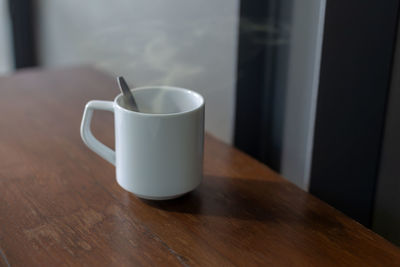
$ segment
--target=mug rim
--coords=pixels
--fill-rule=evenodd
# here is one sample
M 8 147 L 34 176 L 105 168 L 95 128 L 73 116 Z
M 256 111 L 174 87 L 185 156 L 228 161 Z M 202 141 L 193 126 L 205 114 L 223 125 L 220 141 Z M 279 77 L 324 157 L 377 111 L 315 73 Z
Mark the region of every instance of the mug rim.
M 124 112 L 125 112 L 141 116 L 157 117 L 178 116 L 189 113 L 191 113 L 203 108 L 205 103 L 204 97 L 200 94 L 194 91 L 185 88 L 170 86 L 145 86 L 143 87 L 132 88 L 129 90 L 134 91 L 138 91 L 150 89 L 168 89 L 168 90 L 184 92 L 194 96 L 200 99 L 200 104 L 194 108 L 186 110 L 181 112 L 169 113 L 146 113 L 134 111 L 125 108 L 118 103 L 118 99 L 122 96 L 122 92 L 115 97 L 113 102 L 115 107 Z

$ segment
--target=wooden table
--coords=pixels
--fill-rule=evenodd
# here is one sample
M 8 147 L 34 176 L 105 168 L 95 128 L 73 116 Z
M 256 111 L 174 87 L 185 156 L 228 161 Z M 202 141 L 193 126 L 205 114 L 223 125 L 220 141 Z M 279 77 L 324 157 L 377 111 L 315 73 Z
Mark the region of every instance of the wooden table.
M 180 199 L 158 202 L 140 200 L 117 185 L 113 167 L 89 150 L 81 141 L 79 127 L 85 103 L 91 99 L 111 99 L 117 94 L 116 83 L 110 76 L 87 67 L 46 71 L 32 70 L 0 78 L 0 244 L 1 251 L 0 265 L 23 266 L 68 266 L 73 265 L 96 266 L 134 266 L 141 265 L 164 266 L 249 266 L 254 265 L 311 266 L 347 265 L 364 266 L 400 266 L 400 249 L 333 208 L 298 188 L 256 160 L 210 136 L 206 136 L 204 174 L 204 181 L 198 189 Z M 108 145 L 113 146 L 113 119 L 111 113 L 95 113 L 93 128 L 96 135 Z

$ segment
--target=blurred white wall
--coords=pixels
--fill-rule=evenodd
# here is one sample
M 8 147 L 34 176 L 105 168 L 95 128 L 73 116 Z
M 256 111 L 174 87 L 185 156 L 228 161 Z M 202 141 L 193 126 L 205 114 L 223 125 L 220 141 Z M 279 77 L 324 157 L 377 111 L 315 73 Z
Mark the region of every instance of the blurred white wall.
M 133 86 L 156 85 L 172 85 L 189 88 L 201 93 L 206 98 L 206 130 L 227 142 L 231 142 L 234 118 L 235 86 L 238 11 L 239 5 L 238 0 L 231 1 L 161 0 L 138 0 L 134 1 L 126 0 L 88 0 L 84 1 L 74 0 L 37 0 L 40 13 L 39 22 L 40 57 L 43 65 L 48 67 L 86 63 L 90 63 L 115 75 L 124 75 Z
M 8 11 L 8 6 L 6 0 L 0 0 L 0 75 L 8 73 L 13 69 L 12 60 L 11 38 L 10 31 L 11 33 Z
M 294 0 L 292 22 L 287 81 L 284 127 L 281 174 L 302 188 L 308 191 L 312 156 L 314 129 L 319 77 L 321 53 L 322 49 L 323 34 L 326 0 Z

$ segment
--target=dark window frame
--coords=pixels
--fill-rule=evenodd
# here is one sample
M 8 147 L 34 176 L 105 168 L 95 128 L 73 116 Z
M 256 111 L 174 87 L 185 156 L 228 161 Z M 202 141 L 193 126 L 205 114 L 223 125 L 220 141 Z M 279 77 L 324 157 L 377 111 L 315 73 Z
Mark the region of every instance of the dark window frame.
M 36 33 L 36 20 L 35 16 L 36 12 L 35 0 L 9 0 L 8 3 L 11 24 L 13 55 L 14 53 L 14 67 L 17 69 L 37 66 L 38 62 L 37 58 Z

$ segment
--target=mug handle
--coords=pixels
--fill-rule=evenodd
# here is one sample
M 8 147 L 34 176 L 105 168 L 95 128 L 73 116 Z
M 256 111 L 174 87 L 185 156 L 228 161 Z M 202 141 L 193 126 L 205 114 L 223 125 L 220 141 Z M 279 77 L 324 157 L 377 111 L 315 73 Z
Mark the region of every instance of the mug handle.
M 91 122 L 94 109 L 103 110 L 114 112 L 113 101 L 108 101 L 92 100 L 86 104 L 82 119 L 81 125 L 80 129 L 81 137 L 85 144 L 92 150 L 100 156 L 115 166 L 115 151 L 108 147 L 102 143 L 92 134 L 90 126 L 91 126 Z

